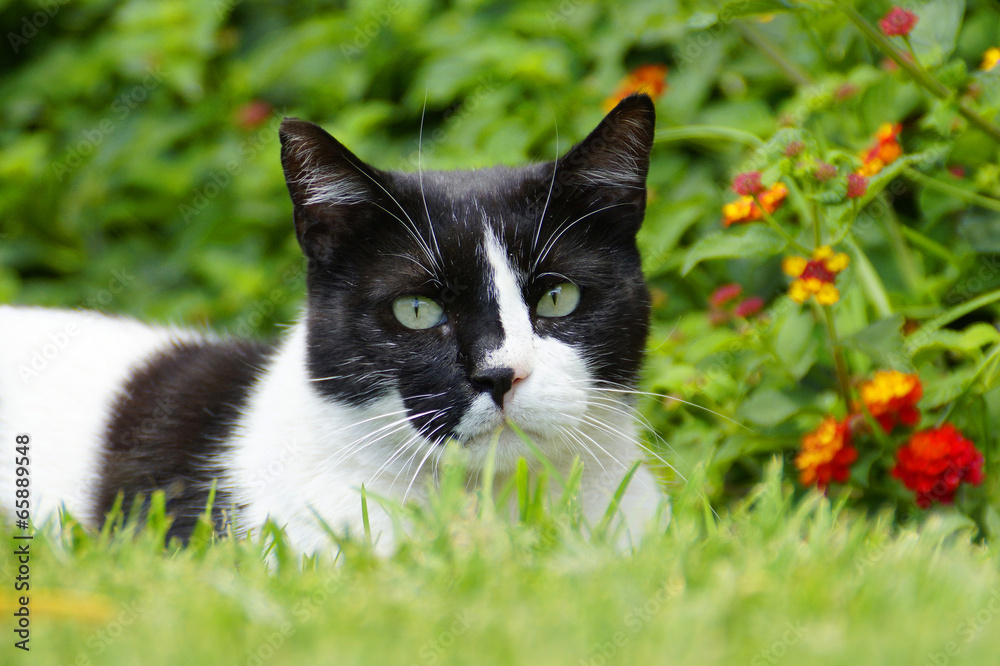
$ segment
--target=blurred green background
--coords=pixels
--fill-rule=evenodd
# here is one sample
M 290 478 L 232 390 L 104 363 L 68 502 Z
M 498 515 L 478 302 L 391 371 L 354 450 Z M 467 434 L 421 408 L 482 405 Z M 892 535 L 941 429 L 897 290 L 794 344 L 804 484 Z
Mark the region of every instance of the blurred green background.
M 384 168 L 415 169 L 419 120 L 426 100 L 424 168 L 454 168 L 549 159 L 578 140 L 600 120 L 603 102 L 630 69 L 643 64 L 667 64 L 669 91 L 658 101 L 659 129 L 704 123 L 738 128 L 765 138 L 806 103 L 812 116 L 841 104 L 844 111 L 823 121 L 832 141 L 862 142 L 879 123 L 917 113 L 926 104 L 914 85 L 878 74 L 878 56 L 841 17 L 798 13 L 740 20 L 734 15 L 781 3 L 631 2 L 434 2 L 426 1 L 288 2 L 163 0 L 52 2 L 0 2 L 0 20 L 5 32 L 0 82 L 0 301 L 105 309 L 163 321 L 204 324 L 261 336 L 296 316 L 302 290 L 301 267 L 278 157 L 277 124 L 283 114 L 319 122 L 364 159 Z M 652 200 L 643 239 L 649 276 L 661 286 L 658 311 L 666 319 L 704 305 L 709 290 L 720 280 L 740 279 L 748 292 L 769 296 L 785 286 L 778 272 L 739 262 L 676 279 L 680 247 L 717 226 L 729 176 L 745 150 L 738 143 L 691 141 L 656 146 L 650 183 Z M 974 66 L 1000 33 L 996 2 L 970 2 L 956 54 Z M 990 146 L 969 146 L 965 163 L 989 162 Z M 875 20 L 890 4 L 875 1 L 864 8 Z M 830 93 L 849 83 L 857 89 L 840 99 Z M 767 44 L 784 54 L 786 65 L 769 56 Z

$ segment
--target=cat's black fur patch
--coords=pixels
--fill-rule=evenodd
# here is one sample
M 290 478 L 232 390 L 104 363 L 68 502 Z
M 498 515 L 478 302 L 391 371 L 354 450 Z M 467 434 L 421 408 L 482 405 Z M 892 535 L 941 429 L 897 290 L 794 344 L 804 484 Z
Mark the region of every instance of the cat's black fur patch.
M 481 248 L 489 232 L 506 248 L 511 265 L 524 277 L 523 297 L 531 312 L 535 333 L 569 343 L 583 355 L 595 380 L 632 388 L 636 382 L 648 332 L 650 306 L 635 237 L 644 216 L 648 165 L 656 115 L 650 98 L 640 95 L 625 99 L 588 137 L 555 162 L 517 168 L 499 167 L 470 171 L 407 173 L 381 171 L 364 163 L 317 125 L 287 118 L 281 128 L 282 160 L 293 204 L 297 235 L 308 262 L 308 364 L 316 389 L 332 400 L 357 406 L 399 390 L 413 425 L 429 438 L 451 436 L 472 401 L 485 391 L 496 399 L 497 386 L 481 380 L 484 372 L 510 370 L 482 368 L 481 361 L 505 341 L 497 302 L 491 291 L 491 267 Z M 414 332 L 396 321 L 390 309 L 394 298 L 413 295 L 428 297 L 445 308 L 446 324 Z M 534 306 L 546 291 L 567 279 L 581 288 L 581 303 L 571 315 L 555 319 L 535 317 Z
M 100 465 L 101 480 L 96 491 L 96 511 L 99 525 L 113 505 L 119 491 L 124 491 L 126 516 L 136 495 L 141 494 L 148 500 L 154 490 L 164 490 L 167 511 L 175 518 L 167 537 L 188 538 L 207 503 L 210 486 L 224 471 L 223 455 L 235 422 L 270 353 L 270 346 L 246 341 L 222 342 L 177 342 L 135 371 L 116 399 L 108 424 Z M 232 510 L 232 499 L 219 489 L 212 508 L 217 529 L 223 529 L 223 512 Z

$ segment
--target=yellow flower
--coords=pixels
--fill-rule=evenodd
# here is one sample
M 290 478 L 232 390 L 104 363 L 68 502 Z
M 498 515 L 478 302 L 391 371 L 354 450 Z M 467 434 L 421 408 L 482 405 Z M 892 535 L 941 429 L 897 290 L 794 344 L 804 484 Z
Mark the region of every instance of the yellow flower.
M 901 125 L 897 123 L 882 123 L 875 133 L 876 143 L 862 154 L 862 165 L 855 173 L 865 177 L 870 177 L 880 172 L 883 168 L 897 159 L 904 153 L 897 138 L 901 130 Z
M 992 71 L 1000 62 L 1000 48 L 993 47 L 984 52 L 982 65 L 980 65 L 980 69 L 984 71 Z
M 723 219 L 723 226 L 728 227 L 735 224 L 758 221 L 764 218 L 761 208 L 769 214 L 774 213 L 781 205 L 787 196 L 788 190 L 784 183 L 779 181 L 756 196 L 756 201 L 753 196 L 745 195 L 733 202 L 726 204 L 722 207 Z
M 819 288 L 815 293 L 815 300 L 821 305 L 832 305 L 839 301 L 840 296 L 839 291 L 836 287 L 828 283 L 822 283 Z
M 786 256 L 782 262 L 782 271 L 795 279 L 790 285 L 788 294 L 791 299 L 798 303 L 804 303 L 812 295 L 820 305 L 831 305 L 839 301 L 840 291 L 833 285 L 837 274 L 845 269 L 849 263 L 849 257 L 842 253 L 835 253 L 830 246 L 821 246 L 815 250 L 810 260 L 797 256 Z
M 912 427 L 919 421 L 920 415 L 916 405 L 922 396 L 922 385 L 917 375 L 904 373 L 894 370 L 875 372 L 873 379 L 862 383 L 859 388 L 861 400 L 869 411 L 880 423 L 885 431 L 889 433 L 898 422 Z
M 795 460 L 795 465 L 800 471 L 800 480 L 803 485 L 815 484 L 822 489 L 832 481 L 844 482 L 848 479 L 851 465 L 857 458 L 857 452 L 851 444 L 851 434 L 847 421 L 839 422 L 832 416 L 826 416 L 816 429 L 803 437 L 801 448 Z
M 805 258 L 797 256 L 786 256 L 782 262 L 782 269 L 784 273 L 792 277 L 797 278 L 802 275 L 808 264 L 808 262 Z

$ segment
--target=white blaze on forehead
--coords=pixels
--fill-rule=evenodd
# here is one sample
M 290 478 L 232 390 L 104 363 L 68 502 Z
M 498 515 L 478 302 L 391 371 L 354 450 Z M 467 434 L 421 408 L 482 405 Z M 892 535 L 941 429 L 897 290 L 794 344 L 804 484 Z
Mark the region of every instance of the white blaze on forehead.
M 528 308 L 522 295 L 522 287 L 507 255 L 505 248 L 491 232 L 487 232 L 484 249 L 493 274 L 490 291 L 498 303 L 501 323 L 504 333 L 504 339 L 501 347 L 488 353 L 484 368 L 507 367 L 514 369 L 515 375 L 525 376 L 531 372 L 534 354 L 534 337 Z

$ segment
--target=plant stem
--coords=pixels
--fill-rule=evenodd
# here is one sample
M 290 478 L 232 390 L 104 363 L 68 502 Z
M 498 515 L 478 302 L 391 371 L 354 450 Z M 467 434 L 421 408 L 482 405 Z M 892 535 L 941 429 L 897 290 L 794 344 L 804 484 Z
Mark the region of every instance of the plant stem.
M 812 251 L 801 244 L 778 224 L 764 207 L 755 194 L 753 198 L 756 206 L 758 207 L 766 224 L 782 236 L 786 241 L 790 245 L 800 252 L 810 255 Z
M 910 74 L 919 85 L 938 98 L 946 100 L 953 97 L 953 91 L 927 73 L 915 59 L 910 60 L 873 26 L 849 3 L 838 3 L 838 7 L 863 34 L 902 68 Z M 995 141 L 1000 144 L 1000 128 L 974 110 L 965 100 L 959 99 L 956 102 L 959 113 Z
M 984 196 L 924 174 L 911 168 L 907 168 L 905 172 L 908 177 L 931 189 L 937 190 L 978 206 L 1000 212 L 1000 200 Z
M 656 132 L 654 142 L 658 143 L 662 142 L 692 140 L 730 140 L 758 148 L 763 146 L 764 142 L 758 137 L 750 133 L 734 128 L 710 125 L 689 125 L 681 127 L 662 130 Z
M 820 306 L 824 312 L 827 331 L 830 338 L 841 395 L 845 405 L 845 409 L 849 412 L 851 408 L 851 394 L 849 376 L 847 365 L 843 354 L 843 350 L 838 338 L 836 327 L 831 306 Z
M 812 85 L 813 81 L 809 74 L 788 58 L 760 31 L 756 27 L 737 21 L 733 25 L 749 43 L 756 47 L 781 70 L 791 80 L 798 85 L 803 87 Z

